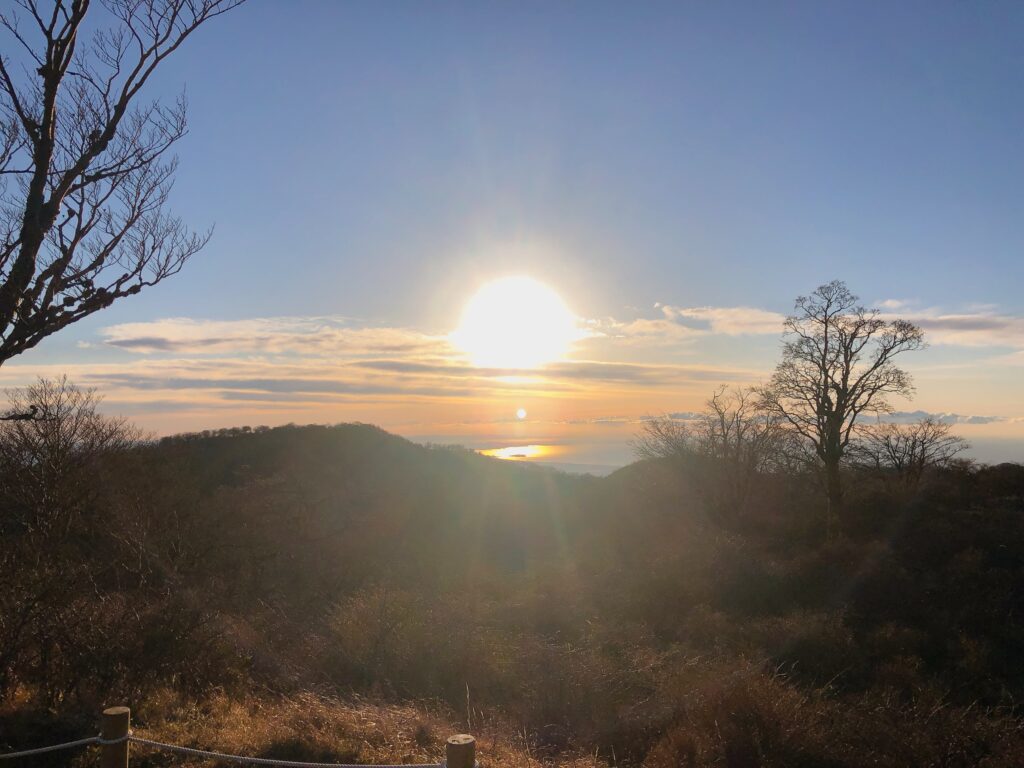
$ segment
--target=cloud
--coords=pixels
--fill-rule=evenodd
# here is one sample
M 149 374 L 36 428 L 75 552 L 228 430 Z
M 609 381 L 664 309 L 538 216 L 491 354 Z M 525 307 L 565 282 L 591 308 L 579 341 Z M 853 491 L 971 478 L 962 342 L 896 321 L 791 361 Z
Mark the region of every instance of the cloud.
M 277 421 L 303 419 L 325 421 L 355 418 L 364 420 L 421 419 L 416 408 L 436 419 L 494 418 L 490 413 L 524 397 L 559 400 L 559 417 L 567 423 L 623 424 L 673 403 L 673 407 L 696 406 L 715 384 L 756 382 L 768 372 L 749 365 L 751 342 L 741 352 L 718 352 L 715 344 L 701 345 L 707 362 L 673 358 L 674 351 L 693 352 L 691 341 L 719 337 L 778 336 L 783 315 L 751 307 L 686 307 L 658 304 L 655 316 L 625 321 L 610 319 L 588 322 L 589 338 L 577 345 L 575 358 L 532 369 L 474 367 L 442 336 L 404 327 L 375 326 L 339 316 L 275 317 L 229 320 L 178 318 L 113 325 L 99 331 L 100 344 L 90 343 L 91 359 L 102 346 L 122 351 L 106 362 L 30 365 L 19 360 L 0 367 L 0 385 L 21 386 L 39 375 L 58 376 L 64 373 L 79 384 L 97 387 L 119 411 L 144 417 L 164 431 L 177 431 L 228 419 Z M 1020 319 L 987 306 L 956 313 L 922 310 L 915 316 L 936 343 L 1018 344 L 1008 357 L 1024 355 L 1024 331 Z M 911 421 L 930 415 L 955 424 L 990 424 L 1007 419 L 949 413 L 902 412 L 891 417 Z M 594 407 L 621 414 L 603 419 L 592 417 Z M 680 409 L 669 416 L 690 421 L 697 414 Z
M 1024 366 L 1024 348 L 1022 348 L 998 357 L 992 358 L 989 362 L 996 365 L 1013 367 Z
M 680 421 L 691 421 L 703 418 L 705 414 L 694 411 L 679 411 L 677 412 L 673 412 L 666 414 L 670 419 Z
M 659 318 L 639 318 L 628 321 L 618 321 L 614 319 L 591 321 L 592 339 L 608 339 L 616 343 L 632 346 L 649 346 L 658 347 L 685 344 L 705 335 L 704 331 L 681 324 L 669 318 L 661 317 Z
M 907 299 L 887 299 L 879 302 L 874 306 L 882 310 L 894 312 L 899 311 L 904 311 L 916 305 L 917 302 Z
M 555 421 L 551 423 L 562 425 L 577 426 L 585 425 L 590 426 L 611 426 L 615 427 L 637 423 L 643 420 L 636 417 L 620 416 L 596 416 L 598 417 L 563 419 Z
M 782 332 L 785 315 L 753 307 L 683 307 L 659 303 L 654 306 L 659 316 L 651 318 L 639 318 L 627 321 L 619 321 L 614 319 L 594 320 L 588 322 L 592 337 L 608 339 L 631 346 L 652 347 L 680 346 L 704 337 L 715 335 L 738 336 L 761 335 L 776 335 Z
M 954 413 L 934 413 L 921 410 L 913 411 L 898 411 L 881 415 L 880 420 L 884 422 L 902 424 L 914 423 L 926 418 L 931 418 L 944 424 L 961 424 L 976 425 L 1003 422 L 1007 421 L 1007 417 L 995 416 L 965 415 Z
M 974 348 L 981 347 L 1007 347 L 1017 350 L 1024 350 L 1024 316 L 999 311 L 998 305 L 979 303 L 970 303 L 955 311 L 935 307 L 921 308 L 913 301 L 893 299 L 881 301 L 877 306 L 886 320 L 900 317 L 915 323 L 925 331 L 926 339 L 933 344 Z
M 146 354 L 167 353 L 193 355 L 231 355 L 252 354 L 325 356 L 379 354 L 391 352 L 440 353 L 450 351 L 446 339 L 403 328 L 358 326 L 349 318 L 331 316 L 277 317 L 222 321 L 185 318 L 171 318 L 154 321 L 119 324 L 102 329 L 100 333 L 106 344 L 126 350 Z
M 931 343 L 970 347 L 986 347 L 991 346 L 1024 349 L 1024 317 L 987 311 L 971 313 L 945 314 L 932 312 L 906 318 L 921 326 Z
M 880 415 L 879 420 L 886 423 L 907 424 L 915 423 L 926 418 L 931 418 L 944 424 L 979 425 L 995 423 L 1014 423 L 1024 421 L 1024 417 L 1014 418 L 995 416 L 966 415 L 955 413 L 934 413 L 921 410 L 899 411 Z M 697 411 L 676 411 L 663 414 L 646 416 L 642 418 L 614 417 L 575 420 L 569 423 L 618 423 L 643 421 L 648 419 L 666 417 L 671 420 L 684 422 L 700 420 L 706 417 L 705 413 Z
M 384 394 L 421 395 L 433 397 L 460 397 L 472 395 L 472 390 L 437 386 L 422 386 L 414 383 L 396 381 L 392 383 L 368 381 L 354 381 L 337 378 L 271 377 L 259 376 L 239 378 L 221 376 L 197 377 L 178 376 L 166 377 L 128 373 L 110 373 L 89 378 L 101 380 L 106 386 L 143 390 L 212 390 L 224 393 L 249 392 L 267 394 L 295 394 L 380 395 Z
M 756 372 L 748 370 L 726 366 L 692 365 L 658 365 L 585 361 L 556 363 L 542 370 L 554 379 L 567 379 L 587 381 L 632 382 L 654 384 L 670 384 L 686 381 L 747 381 L 756 377 Z
M 706 330 L 713 334 L 719 334 L 731 336 L 777 334 L 782 333 L 785 316 L 778 313 L 751 307 L 677 307 L 669 305 L 661 305 L 660 309 L 666 318 L 685 325 L 696 323 L 698 328 Z
M 426 333 L 409 328 L 361 325 L 349 318 L 334 316 L 276 317 L 225 321 L 179 318 L 114 325 L 99 331 L 104 343 L 122 350 L 152 356 L 239 356 L 243 355 L 368 360 L 367 366 L 407 373 L 460 375 L 451 364 L 459 357 L 445 336 Z M 786 318 L 780 313 L 747 306 L 719 307 L 690 307 L 658 303 L 656 316 L 623 321 L 612 318 L 586 321 L 587 337 L 577 349 L 606 353 L 617 348 L 687 349 L 694 340 L 716 336 L 779 336 Z M 1024 349 L 1024 317 L 996 311 L 990 306 L 978 306 L 970 311 L 948 312 L 935 309 L 909 310 L 909 301 L 889 299 L 881 302 L 885 317 L 903 316 L 921 326 L 932 344 L 969 347 L 1008 347 L 1015 351 Z M 609 380 L 616 369 L 606 368 L 590 373 Z M 476 369 L 474 375 L 514 375 Z M 636 370 L 621 377 L 635 378 Z M 568 369 L 560 377 L 573 378 Z M 1009 358 L 1003 362 L 1014 365 L 1015 359 Z
M 779 313 L 752 307 L 684 307 L 659 303 L 656 307 L 660 316 L 624 322 L 606 321 L 600 329 L 604 334 L 631 342 L 668 345 L 691 341 L 701 337 L 717 335 L 732 336 L 778 335 L 782 333 L 785 316 Z M 916 323 L 925 331 L 927 340 L 934 344 L 968 347 L 1008 347 L 1015 350 L 1024 350 L 1024 316 L 999 311 L 995 306 L 977 304 L 960 311 L 948 311 L 935 308 L 915 310 L 913 302 L 889 298 L 878 305 L 884 318 L 893 319 L 898 316 Z
M 151 355 L 237 355 L 248 354 L 338 357 L 385 357 L 400 354 L 403 360 L 430 357 L 449 360 L 456 354 L 446 337 L 400 327 L 370 326 L 342 316 L 312 316 L 308 317 L 274 317 L 224 321 L 181 318 L 113 325 L 99 331 L 104 343 L 128 351 Z M 585 321 L 586 343 L 603 339 L 628 346 L 683 346 L 701 337 L 778 335 L 783 331 L 784 314 L 748 306 L 716 307 L 711 306 L 689 307 L 661 303 L 654 305 L 657 315 L 624 321 L 610 318 Z M 908 300 L 888 299 L 878 304 L 887 318 L 902 316 L 920 325 L 931 343 L 970 347 L 1000 346 L 1024 351 L 1024 317 L 999 311 L 990 305 L 976 305 L 955 313 L 934 308 L 914 310 Z
M 748 381 L 757 377 L 757 372 L 731 366 L 654 364 L 595 360 L 569 360 L 534 369 L 477 368 L 458 356 L 445 339 L 409 329 L 382 327 L 353 327 L 346 318 L 311 317 L 213 321 L 184 318 L 115 325 L 99 332 L 105 343 L 132 355 L 110 362 L 46 365 L 10 364 L 0 369 L 0 385 L 22 386 L 37 375 L 58 376 L 64 373 L 81 385 L 96 387 L 123 412 L 144 413 L 150 404 L 152 413 L 222 413 L 234 408 L 248 419 L 262 410 L 279 414 L 290 409 L 333 413 L 371 403 L 399 409 L 412 403 L 473 401 L 478 403 L 520 395 L 563 398 L 637 396 L 658 390 L 677 392 L 705 382 Z

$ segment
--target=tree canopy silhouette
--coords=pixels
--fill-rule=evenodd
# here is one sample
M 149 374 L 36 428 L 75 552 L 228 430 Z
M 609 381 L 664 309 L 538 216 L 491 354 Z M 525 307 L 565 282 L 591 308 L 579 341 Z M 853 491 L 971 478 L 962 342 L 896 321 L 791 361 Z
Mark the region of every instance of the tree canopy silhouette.
M 811 295 L 797 298 L 794 314 L 785 320 L 783 356 L 763 394 L 766 407 L 780 416 L 800 435 L 811 443 L 825 471 L 829 516 L 840 507 L 843 493 L 839 468 L 861 415 L 885 412 L 890 409 L 887 396 L 896 395 L 910 396 L 914 390 L 910 376 L 892 361 L 903 352 L 920 349 L 924 344 L 923 333 L 919 327 L 905 320 L 882 318 L 878 310 L 864 308 L 841 280 L 819 286 Z
M 934 468 L 948 466 L 961 453 L 971 447 L 966 440 L 951 433 L 951 426 L 931 415 L 911 424 L 881 423 L 865 428 L 855 446 L 851 446 L 851 452 L 858 462 L 870 467 L 891 472 L 908 488 L 917 488 L 925 472 Z

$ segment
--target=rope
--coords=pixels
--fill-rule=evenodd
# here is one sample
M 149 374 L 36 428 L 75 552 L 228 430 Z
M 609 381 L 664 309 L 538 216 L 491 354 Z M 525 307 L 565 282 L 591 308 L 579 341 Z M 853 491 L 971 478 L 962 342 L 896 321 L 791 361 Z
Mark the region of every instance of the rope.
M 94 736 L 65 743 L 6 753 L 0 753 L 0 760 L 24 757 L 93 744 L 108 745 L 126 742 L 135 743 L 147 747 L 205 759 L 254 765 L 278 766 L 280 768 L 446 768 L 445 762 L 429 764 L 411 764 L 379 765 L 292 761 L 269 758 L 248 757 L 198 749 L 154 741 L 129 734 L 113 739 L 105 739 L 101 736 Z
M 206 759 L 247 764 L 277 766 L 284 768 L 446 768 L 445 763 L 421 764 L 374 765 L 360 764 L 345 764 L 318 762 L 291 761 L 279 759 L 249 757 L 209 751 L 169 744 L 137 737 L 131 736 L 128 741 L 148 747 Z
M 106 739 L 101 735 L 95 738 L 96 743 L 103 745 L 112 745 L 129 741 L 133 738 L 130 731 L 128 734 L 112 739 Z
M 11 759 L 62 750 L 95 743 L 100 743 L 99 738 L 94 736 L 65 743 L 6 753 L 0 753 L 0 760 Z

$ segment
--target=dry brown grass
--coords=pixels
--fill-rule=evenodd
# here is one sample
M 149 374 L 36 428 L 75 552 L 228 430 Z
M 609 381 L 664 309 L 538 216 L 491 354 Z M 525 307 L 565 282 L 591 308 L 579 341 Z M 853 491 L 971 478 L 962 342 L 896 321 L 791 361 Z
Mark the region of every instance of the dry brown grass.
M 288 697 L 254 696 L 240 700 L 219 693 L 200 701 L 184 701 L 168 691 L 148 698 L 146 702 L 133 709 L 134 733 L 141 737 L 190 747 L 243 755 L 305 761 L 357 763 L 363 764 L 430 763 L 443 759 L 446 736 L 467 730 L 464 724 L 433 704 L 383 704 L 357 699 L 347 701 L 307 692 Z M 557 765 L 569 768 L 595 768 L 606 763 L 584 756 L 561 756 L 556 762 L 540 761 L 510 726 L 492 720 L 472 729 L 478 741 L 478 760 L 483 768 L 494 766 L 524 768 Z M 216 763 L 133 746 L 132 768 L 195 768 L 211 766 Z M 95 754 L 82 754 L 75 764 L 76 768 L 94 765 Z
M 859 768 L 864 765 L 885 768 L 1017 768 L 1024 753 L 1024 725 L 1009 713 L 948 706 L 941 697 L 924 697 L 908 701 L 893 691 L 873 691 L 863 695 L 835 698 L 828 689 L 804 690 L 789 684 L 783 676 L 739 665 L 734 669 L 723 668 L 716 673 L 701 669 L 679 693 L 679 715 L 644 759 L 644 768 L 712 768 Z

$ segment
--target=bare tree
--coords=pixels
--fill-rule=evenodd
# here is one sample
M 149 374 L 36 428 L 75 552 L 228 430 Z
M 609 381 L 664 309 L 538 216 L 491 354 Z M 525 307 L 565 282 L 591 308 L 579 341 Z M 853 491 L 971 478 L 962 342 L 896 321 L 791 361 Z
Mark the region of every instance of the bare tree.
M 178 159 L 168 151 L 187 132 L 186 105 L 183 96 L 170 106 L 154 102 L 137 105 L 139 94 L 157 67 L 201 25 L 245 1 L 237 0 L 15 0 L 16 9 L 0 12 L 0 21 L 21 61 L 0 55 L 0 364 L 39 343 L 43 338 L 88 315 L 177 273 L 188 259 L 207 243 L 210 233 L 196 234 L 165 209 Z M 88 43 L 79 38 L 85 20 L 96 3 L 105 11 L 110 27 L 99 29 Z
M 960 453 L 970 447 L 967 441 L 951 433 L 951 426 L 930 416 L 912 424 L 879 423 L 862 429 L 859 437 L 851 447 L 851 456 L 859 463 L 894 474 L 906 488 L 912 489 L 918 486 L 923 475 L 928 469 L 946 466 Z
M 25 530 L 43 536 L 52 544 L 57 532 L 72 529 L 72 519 L 89 500 L 86 489 L 94 485 L 97 463 L 109 454 L 127 449 L 143 440 L 143 434 L 122 418 L 104 416 L 97 411 L 100 399 L 95 390 L 78 388 L 64 377 L 59 379 L 40 379 L 33 385 L 8 391 L 8 400 L 15 414 L 32 408 L 38 411 L 36 418 L 11 420 L 0 424 L 0 471 L 5 487 L 0 497 L 7 502 L 16 502 Z
M 637 454 L 645 458 L 691 458 L 698 485 L 706 495 L 716 514 L 724 518 L 735 518 L 741 515 L 747 504 L 757 475 L 787 464 L 792 452 L 788 450 L 791 434 L 780 416 L 762 408 L 757 391 L 747 388 L 731 388 L 722 386 L 707 401 L 703 412 L 694 415 L 686 422 L 667 416 L 647 420 L 633 445 Z
M 785 320 L 783 356 L 763 394 L 764 406 L 784 419 L 798 434 L 811 443 L 824 469 L 828 504 L 826 524 L 829 533 L 833 514 L 841 507 L 843 493 L 840 472 L 840 465 L 861 416 L 891 410 L 886 397 L 893 395 L 911 396 L 913 388 L 910 376 L 892 361 L 898 354 L 924 347 L 923 334 L 919 327 L 903 319 L 883 320 L 878 310 L 864 308 L 843 282 L 833 281 L 816 289 L 811 295 L 797 298 L 794 314 Z
M 100 608 L 94 580 L 99 572 L 110 567 L 110 549 L 90 561 L 83 561 L 77 554 L 97 545 L 97 535 L 106 542 L 120 534 L 99 523 L 94 512 L 103 506 L 98 498 L 103 488 L 103 463 L 110 455 L 137 446 L 143 435 L 123 419 L 106 417 L 97 411 L 99 399 L 93 390 L 78 388 L 64 378 L 56 380 L 39 379 L 34 385 L 8 392 L 9 403 L 16 414 L 35 406 L 41 418 L 0 422 L 0 582 L 5 586 L 0 591 L 0 700 L 8 692 L 16 669 L 31 666 L 25 657 L 37 656 L 36 666 L 43 668 L 58 655 L 42 650 L 73 642 L 64 633 L 74 631 L 81 618 Z
M 774 449 L 784 425 L 778 415 L 762 409 L 758 391 L 748 388 L 732 388 L 724 386 L 718 389 L 706 403 L 705 411 L 696 419 L 695 435 L 702 452 L 709 456 L 721 459 L 738 466 L 743 465 L 755 472 L 769 469 L 776 456 Z
M 737 516 L 743 513 L 758 475 L 786 464 L 790 453 L 786 448 L 791 434 L 777 414 L 763 407 L 754 389 L 720 387 L 707 402 L 705 410 L 698 419 L 694 430 L 701 455 L 712 460 L 707 468 L 710 487 L 714 489 L 714 501 L 720 512 Z
M 695 449 L 694 439 L 689 427 L 683 422 L 667 414 L 662 416 L 646 418 L 643 422 L 640 432 L 630 443 L 635 454 L 642 459 L 681 459 L 692 455 Z

